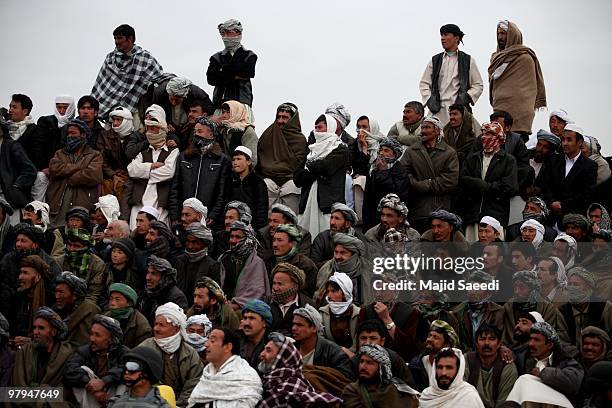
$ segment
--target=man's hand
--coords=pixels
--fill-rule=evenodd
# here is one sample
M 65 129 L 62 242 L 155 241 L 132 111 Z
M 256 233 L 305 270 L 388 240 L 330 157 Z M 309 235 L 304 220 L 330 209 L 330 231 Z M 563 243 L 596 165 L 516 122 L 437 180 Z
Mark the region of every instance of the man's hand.
M 360 130 L 358 133 L 357 138 L 359 145 L 359 150 L 365 154 L 369 153 L 368 152 L 368 143 L 366 139 L 366 135 L 364 131 Z
M 531 370 L 531 374 L 537 377 L 540 377 L 540 372 L 541 372 L 539 368 L 535 367 Z
M 387 307 L 384 303 L 380 302 L 376 302 L 374 305 L 374 310 L 385 325 L 392 323 L 393 321 L 390 316 L 389 311 Z
M 215 124 L 220 125 L 222 120 L 221 116 L 209 116 L 208 118 L 215 123 Z
M 507 364 L 509 364 L 513 362 L 513 353 L 509 348 L 504 345 L 502 345 L 500 349 L 500 355 L 503 361 Z
M 20 336 L 16 336 L 13 340 L 13 343 L 16 348 L 19 348 L 25 346 L 26 344 L 31 342 L 31 338 L 27 337 Z
M 164 166 L 165 163 L 161 162 L 155 162 L 151 163 L 151 170 L 153 170 L 161 167 Z
M 175 131 L 175 129 L 173 125 L 169 124 L 167 124 L 168 132 L 169 133 L 174 133 Z
M 560 202 L 558 201 L 556 201 L 551 203 L 551 210 L 555 213 L 560 214 L 562 211 L 562 207 Z
M 104 237 L 104 232 L 97 232 L 92 236 L 95 241 L 98 242 L 98 243 L 102 241 Z
M 106 392 L 107 391 L 98 391 L 93 394 L 97 402 L 102 406 L 106 406 L 108 401 L 108 396 Z
M 176 148 L 177 146 L 177 145 L 176 141 L 172 139 L 168 139 L 166 142 L 166 145 L 170 148 Z
M 99 392 L 104 390 L 105 383 L 100 379 L 91 379 L 87 384 L 85 387 L 86 391 L 92 394 Z

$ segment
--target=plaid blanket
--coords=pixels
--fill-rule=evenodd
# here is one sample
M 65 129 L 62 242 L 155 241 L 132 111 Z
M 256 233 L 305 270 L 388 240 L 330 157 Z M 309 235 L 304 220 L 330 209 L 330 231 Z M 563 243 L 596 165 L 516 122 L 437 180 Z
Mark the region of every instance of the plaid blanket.
M 116 106 L 122 106 L 133 112 L 140 99 L 146 92 L 150 84 L 162 81 L 165 77 L 162 66 L 158 62 L 149 52 L 136 45 L 131 50 L 127 55 L 116 49 L 107 55 L 92 89 L 92 95 L 100 102 L 100 115 L 104 117 Z

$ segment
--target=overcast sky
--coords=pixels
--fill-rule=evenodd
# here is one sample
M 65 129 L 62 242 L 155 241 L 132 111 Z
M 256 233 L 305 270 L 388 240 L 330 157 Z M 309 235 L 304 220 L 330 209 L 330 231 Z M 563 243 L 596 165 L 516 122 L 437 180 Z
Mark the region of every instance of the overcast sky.
M 384 133 L 400 118 L 404 102 L 420 99 L 418 83 L 429 58 L 440 51 L 439 26 L 456 22 L 466 34 L 462 49 L 475 59 L 485 82 L 485 90 L 474 108 L 478 121 L 486 121 L 491 110 L 488 102 L 487 69 L 490 56 L 496 46 L 495 32 L 498 19 L 508 19 L 516 23 L 523 33 L 524 43 L 536 52 L 543 70 L 549 111 L 561 107 L 590 135 L 598 137 L 606 155 L 612 154 L 612 138 L 607 119 L 612 91 L 612 55 L 609 51 L 609 20 L 612 15 L 612 2 L 604 0 L 583 2 L 569 1 L 434 1 L 260 1 L 149 1 L 2 0 L 0 4 L 2 65 L 0 83 L 3 94 L 0 106 L 7 106 L 13 93 L 27 93 L 34 101 L 33 117 L 52 114 L 54 97 L 63 92 L 77 97 L 89 93 L 105 55 L 114 48 L 112 30 L 120 24 L 127 23 L 135 27 L 138 44 L 151 52 L 167 71 L 189 78 L 212 96 L 212 88 L 206 82 L 205 73 L 210 55 L 223 48 L 216 26 L 230 17 L 241 20 L 244 28 L 242 44 L 259 56 L 253 83 L 256 129 L 259 134 L 273 121 L 276 106 L 290 100 L 298 105 L 303 129 L 309 131 L 318 115 L 332 102 L 339 101 L 346 105 L 354 118 L 348 129 L 353 135 L 356 117 L 366 114 L 378 119 Z M 533 131 L 547 126 L 548 112 L 536 114 Z

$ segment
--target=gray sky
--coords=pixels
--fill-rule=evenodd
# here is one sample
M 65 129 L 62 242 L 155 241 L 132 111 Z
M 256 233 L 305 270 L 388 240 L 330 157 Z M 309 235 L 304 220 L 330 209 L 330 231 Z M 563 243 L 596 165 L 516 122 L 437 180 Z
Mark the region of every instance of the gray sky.
M 339 101 L 347 106 L 354 118 L 348 129 L 353 135 L 356 118 L 364 113 L 377 118 L 384 133 L 400 118 L 404 102 L 420 99 L 418 83 L 429 58 L 440 51 L 439 27 L 446 23 L 457 23 L 466 34 L 462 49 L 474 57 L 485 81 L 485 90 L 474 110 L 478 121 L 486 121 L 491 110 L 488 102 L 487 69 L 490 56 L 496 46 L 495 33 L 497 20 L 508 19 L 516 23 L 523 33 L 524 43 L 536 52 L 543 70 L 549 109 L 564 108 L 587 134 L 598 137 L 606 155 L 612 154 L 612 139 L 605 118 L 612 92 L 612 81 L 607 80 L 612 69 L 612 53 L 596 47 L 598 43 L 607 44 L 609 19 L 612 15 L 612 2 L 604 0 L 583 2 L 518 0 L 501 3 L 486 1 L 336 1 L 273 2 L 269 1 L 150 1 L 2 0 L 0 6 L 3 65 L 0 84 L 3 94 L 0 106 L 8 106 L 11 93 L 27 93 L 34 101 L 33 117 L 52 114 L 54 96 L 67 92 L 76 98 L 89 93 L 105 55 L 114 48 L 112 30 L 120 24 L 127 23 L 135 27 L 138 44 L 151 52 L 167 71 L 189 78 L 212 96 L 212 89 L 206 82 L 205 73 L 209 57 L 223 46 L 215 26 L 220 22 L 232 17 L 241 20 L 244 28 L 243 44 L 259 56 L 254 81 L 254 109 L 258 135 L 272 122 L 278 104 L 290 100 L 298 105 L 303 129 L 309 131 L 318 115 L 332 102 Z M 533 131 L 547 126 L 548 112 L 536 114 Z

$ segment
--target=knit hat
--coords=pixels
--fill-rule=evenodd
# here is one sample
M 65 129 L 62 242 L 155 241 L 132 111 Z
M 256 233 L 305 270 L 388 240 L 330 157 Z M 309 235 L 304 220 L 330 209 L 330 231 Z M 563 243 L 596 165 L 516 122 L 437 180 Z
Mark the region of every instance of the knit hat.
M 129 238 L 120 238 L 112 243 L 112 249 L 117 248 L 124 252 L 130 262 L 134 258 L 134 254 L 136 249 L 134 242 Z
M 133 306 L 137 303 L 138 296 L 135 290 L 128 285 L 123 283 L 114 283 L 110 285 L 110 286 L 108 291 L 109 295 L 114 292 L 120 293 L 124 296 L 131 302 Z

